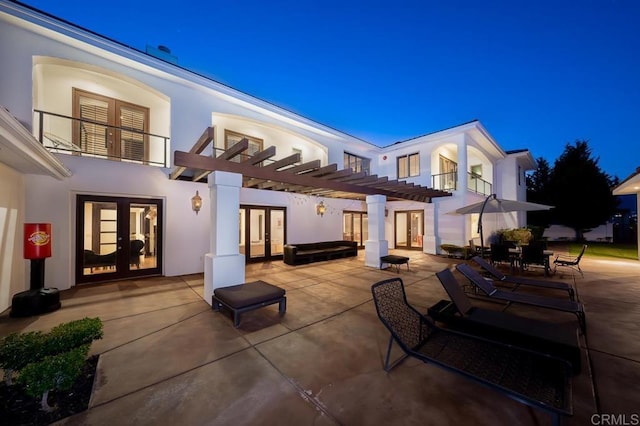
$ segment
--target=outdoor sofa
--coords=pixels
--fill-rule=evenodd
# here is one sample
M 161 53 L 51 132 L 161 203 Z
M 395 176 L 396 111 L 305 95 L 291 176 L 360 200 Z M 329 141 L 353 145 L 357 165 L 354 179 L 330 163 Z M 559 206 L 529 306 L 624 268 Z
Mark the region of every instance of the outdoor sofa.
M 320 261 L 328 260 L 353 256 L 357 256 L 357 242 L 342 240 L 340 241 L 330 241 L 311 243 L 290 244 L 284 245 L 284 263 L 291 265 L 295 265 Z

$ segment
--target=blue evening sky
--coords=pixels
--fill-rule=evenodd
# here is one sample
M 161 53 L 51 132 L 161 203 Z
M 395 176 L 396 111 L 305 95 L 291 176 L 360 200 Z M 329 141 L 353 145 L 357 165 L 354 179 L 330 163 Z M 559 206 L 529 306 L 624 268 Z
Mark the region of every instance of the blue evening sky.
M 167 45 L 182 66 L 334 128 L 381 146 L 478 119 L 505 150 L 529 148 L 535 158 L 543 157 L 553 164 L 567 143 L 586 138 L 603 171 L 624 179 L 640 165 L 640 147 L 636 127 L 640 117 L 640 2 L 636 0 L 506 0 L 372 1 L 240 0 L 203 2 L 112 0 L 107 2 L 24 0 L 27 4 L 140 50 L 148 46 Z

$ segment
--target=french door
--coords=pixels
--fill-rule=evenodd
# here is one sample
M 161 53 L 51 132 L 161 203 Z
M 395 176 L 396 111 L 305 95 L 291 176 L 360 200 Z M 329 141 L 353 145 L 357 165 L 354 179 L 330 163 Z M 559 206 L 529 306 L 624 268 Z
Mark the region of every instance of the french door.
M 395 223 L 394 227 L 395 231 L 395 248 L 404 249 L 422 249 L 423 245 L 423 235 L 424 213 L 421 209 L 416 211 L 395 211 Z
M 132 198 L 82 195 L 78 195 L 76 209 L 76 283 L 85 283 L 162 274 L 162 238 L 163 204 L 161 199 Z
M 73 114 L 75 118 L 74 133 L 74 143 L 82 148 L 83 152 L 111 158 L 139 161 L 148 161 L 148 142 L 146 134 L 149 129 L 149 109 L 141 106 L 74 88 L 73 93 Z
M 359 247 L 364 247 L 364 243 L 368 238 L 368 213 L 352 211 L 343 211 L 343 239 L 349 241 L 356 241 Z
M 239 218 L 240 223 L 239 248 L 240 253 L 245 255 L 246 262 L 258 262 L 268 260 L 283 259 L 284 247 L 286 239 L 286 208 L 282 207 L 240 205 Z

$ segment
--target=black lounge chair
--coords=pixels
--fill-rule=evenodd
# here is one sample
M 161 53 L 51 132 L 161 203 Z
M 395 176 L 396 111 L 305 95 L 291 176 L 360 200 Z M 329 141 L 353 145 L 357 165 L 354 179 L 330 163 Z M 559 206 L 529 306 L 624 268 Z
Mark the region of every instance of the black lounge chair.
M 428 312 L 431 317 L 459 330 L 494 340 L 546 353 L 568 361 L 572 365 L 574 374 L 579 374 L 581 367 L 581 352 L 576 328 L 561 324 L 556 324 L 522 317 L 504 312 L 477 307 L 472 305 L 470 300 L 462 289 L 458 281 L 450 269 L 444 269 L 436 274 L 447 293 L 451 301 L 444 300 L 431 307 Z
M 511 276 L 507 276 L 488 262 L 478 256 L 474 256 L 472 260 L 477 263 L 480 267 L 491 275 L 497 283 L 505 283 L 513 285 L 513 291 L 517 290 L 520 285 L 562 290 L 568 292 L 570 300 L 575 301 L 575 293 L 573 287 L 568 284 L 560 282 L 555 282 L 543 280 L 530 279 L 521 277 Z
M 385 361 L 384 368 L 387 372 L 409 356 L 434 365 L 500 392 L 513 399 L 529 406 L 543 410 L 552 416 L 554 424 L 560 424 L 561 420 L 572 414 L 572 396 L 569 364 L 562 360 L 537 352 L 450 330 L 441 329 L 435 325 L 432 319 L 419 313 L 415 308 L 408 304 L 402 280 L 398 277 L 376 283 L 372 287 L 373 298 L 378 316 L 391 335 Z M 389 366 L 390 354 L 394 340 L 405 354 Z
M 496 288 L 491 281 L 487 280 L 469 265 L 465 264 L 459 264 L 455 268 L 468 279 L 478 289 L 485 293 L 489 298 L 507 302 L 507 307 L 514 303 L 518 303 L 576 314 L 582 332 L 586 331 L 586 321 L 583 306 L 579 303 L 574 301 L 557 299 L 548 297 L 518 293 L 503 291 Z
M 586 250 L 587 246 L 585 243 L 582 248 L 580 254 L 575 258 L 570 258 L 566 256 L 561 255 L 557 255 L 556 259 L 554 261 L 554 274 L 557 270 L 558 265 L 562 267 L 567 267 L 577 271 L 584 277 L 583 273 L 579 265 L 580 261 Z

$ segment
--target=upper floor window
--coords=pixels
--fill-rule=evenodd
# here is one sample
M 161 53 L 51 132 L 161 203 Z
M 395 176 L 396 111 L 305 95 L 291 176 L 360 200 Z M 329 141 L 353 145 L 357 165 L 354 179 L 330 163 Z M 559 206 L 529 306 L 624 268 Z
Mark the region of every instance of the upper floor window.
M 416 176 L 420 175 L 419 157 L 419 153 L 411 154 L 397 157 L 397 172 L 398 178 L 404 178 Z
M 225 129 L 225 150 L 227 150 L 242 140 L 246 138 L 248 141 L 248 149 L 241 155 L 235 157 L 230 161 L 239 162 L 243 159 L 254 155 L 259 152 L 263 150 L 263 140 L 258 138 L 239 133 Z
M 470 168 L 470 170 L 472 177 L 477 178 L 481 178 L 482 176 L 482 165 L 480 164 L 478 165 L 472 165 Z
M 367 175 L 370 175 L 370 159 L 358 156 L 345 152 L 344 155 L 344 169 L 351 168 L 354 173 L 358 173 L 363 172 Z

